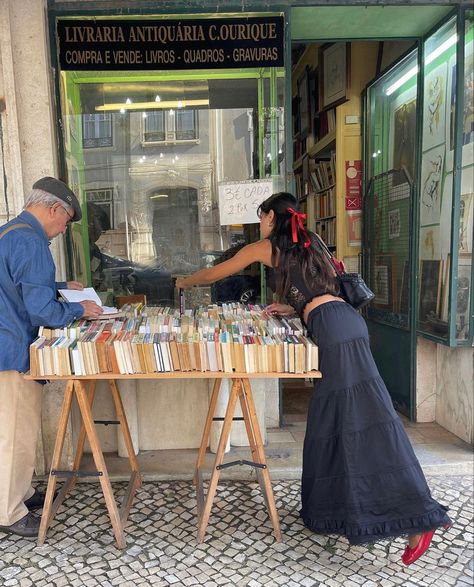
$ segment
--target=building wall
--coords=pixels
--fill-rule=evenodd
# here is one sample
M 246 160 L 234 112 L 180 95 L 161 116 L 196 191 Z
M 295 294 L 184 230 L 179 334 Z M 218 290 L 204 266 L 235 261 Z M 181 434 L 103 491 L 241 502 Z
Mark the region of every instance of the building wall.
M 416 422 L 430 422 L 435 421 L 448 430 L 470 444 L 474 444 L 474 350 L 470 348 L 450 348 L 422 338 L 418 338 L 417 345 L 417 377 L 416 400 Z
M 3 152 L 0 160 L 8 183 L 1 182 L 2 198 L 0 223 L 14 216 L 22 209 L 25 195 L 34 181 L 41 176 L 58 174 L 56 123 L 52 72 L 49 57 L 49 44 L 47 32 L 47 0 L 0 0 L 0 109 Z M 172 384 L 163 381 L 139 383 L 120 382 L 136 449 L 195 447 L 199 445 L 202 424 L 208 403 L 208 382 L 176 382 Z M 442 425 L 469 442 L 473 440 L 472 418 L 473 414 L 472 393 L 473 370 L 472 349 L 449 349 L 420 340 L 418 368 L 420 419 L 423 406 L 431 405 L 422 418 L 437 419 Z M 61 404 L 63 383 L 45 385 L 42 440 L 39 447 L 37 472 L 45 472 L 50 462 L 58 415 Z M 256 402 L 261 424 L 278 425 L 278 386 L 276 380 L 256 381 Z M 96 414 L 106 418 L 113 417 L 114 411 L 106 390 L 102 388 L 98 392 Z M 62 237 L 53 242 L 51 249 L 58 268 L 58 280 L 65 277 L 65 260 Z M 105 448 L 123 453 L 122 439 L 110 427 L 102 433 Z M 73 441 L 78 431 L 78 421 L 76 416 L 66 442 L 66 463 L 71 462 Z M 236 445 L 246 443 L 242 428 L 235 427 L 232 440 Z M 434 379 L 430 364 L 436 367 Z M 186 434 L 182 435 L 182 428 L 186 428 Z
M 0 161 L 5 171 L 8 185 L 0 184 L 3 192 L 0 224 L 15 216 L 22 210 L 25 196 L 36 179 L 46 175 L 58 176 L 56 109 L 47 30 L 47 0 L 0 0 L 0 103 L 3 155 Z M 209 381 L 172 381 L 120 382 L 120 388 L 136 449 L 195 448 L 199 446 L 209 399 Z M 43 425 L 38 450 L 37 473 L 45 473 L 50 465 L 64 386 L 60 381 L 44 386 Z M 276 380 L 259 380 L 254 385 L 256 406 L 265 440 L 265 423 L 278 425 L 278 384 Z M 100 383 L 94 407 L 94 417 L 102 419 L 115 419 L 115 410 L 106 384 Z M 126 455 L 121 436 L 114 427 L 108 426 L 99 431 L 104 450 Z M 63 460 L 65 465 L 72 463 L 74 443 L 80 428 L 77 410 L 72 420 L 66 440 Z M 51 248 L 57 267 L 57 280 L 65 279 L 65 259 L 62 236 L 53 241 Z M 236 445 L 246 445 L 246 434 L 239 422 L 233 426 L 231 442 Z

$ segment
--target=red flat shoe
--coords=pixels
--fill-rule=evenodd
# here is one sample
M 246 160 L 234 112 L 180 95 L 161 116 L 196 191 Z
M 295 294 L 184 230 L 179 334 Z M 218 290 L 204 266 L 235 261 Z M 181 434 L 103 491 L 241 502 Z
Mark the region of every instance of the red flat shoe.
M 412 549 L 408 545 L 406 548 L 402 556 L 402 562 L 408 566 L 414 562 L 424 554 L 429 547 L 431 543 L 432 538 L 436 530 L 430 530 L 430 531 L 423 533 L 416 547 Z

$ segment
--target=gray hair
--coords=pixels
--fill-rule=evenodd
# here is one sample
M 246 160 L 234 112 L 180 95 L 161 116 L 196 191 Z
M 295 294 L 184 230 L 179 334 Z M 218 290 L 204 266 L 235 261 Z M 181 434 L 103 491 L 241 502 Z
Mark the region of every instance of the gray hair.
M 66 210 L 73 208 L 61 199 L 56 196 L 45 191 L 40 189 L 33 189 L 28 196 L 24 204 L 23 210 L 25 210 L 29 207 L 39 205 L 50 208 L 56 203 L 60 203 Z

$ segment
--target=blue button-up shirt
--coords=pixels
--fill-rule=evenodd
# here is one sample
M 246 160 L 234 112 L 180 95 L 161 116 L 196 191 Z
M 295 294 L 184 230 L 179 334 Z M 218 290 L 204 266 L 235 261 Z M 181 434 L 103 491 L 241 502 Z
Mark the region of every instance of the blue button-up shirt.
M 25 373 L 29 368 L 29 346 L 37 335 L 39 326 L 62 327 L 83 316 L 83 306 L 78 303 L 64 303 L 57 300 L 57 289 L 67 285 L 55 282 L 55 265 L 50 251 L 48 238 L 43 228 L 34 216 L 24 210 L 19 216 L 0 228 L 0 235 L 9 225 L 17 223 L 28 224 L 31 228 L 23 227 L 12 230 L 0 238 L 0 371 L 14 370 Z

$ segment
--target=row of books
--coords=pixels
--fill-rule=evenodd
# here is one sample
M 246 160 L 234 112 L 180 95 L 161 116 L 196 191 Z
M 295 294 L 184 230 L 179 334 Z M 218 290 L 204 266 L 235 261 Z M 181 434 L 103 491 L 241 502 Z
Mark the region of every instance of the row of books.
M 335 186 L 324 191 L 322 191 L 314 195 L 315 201 L 315 216 L 316 218 L 332 216 L 336 215 L 336 193 Z
M 325 242 L 329 246 L 335 246 L 336 240 L 336 220 L 334 217 L 333 219 L 319 220 L 315 220 L 315 231 Z
M 331 154 L 329 159 L 320 160 L 318 161 L 310 160 L 310 172 L 309 174 L 313 191 L 317 192 L 330 187 L 334 186 L 336 177 L 335 156 L 334 150 Z
M 322 140 L 327 134 L 331 133 L 335 130 L 336 126 L 336 112 L 335 108 L 327 110 L 320 111 L 316 117 L 315 126 L 315 142 Z
M 262 307 L 237 304 L 225 304 L 187 311 L 183 315 L 171 308 L 161 312 L 145 307 L 140 316 L 91 321 L 80 320 L 63 329 L 40 329 L 39 336 L 30 346 L 30 373 L 37 377 L 81 375 L 92 375 L 101 373 L 124 374 L 138 374 L 181 371 L 259 373 L 305 373 L 318 369 L 318 347 L 305 334 L 300 320 L 279 318 L 267 314 Z

